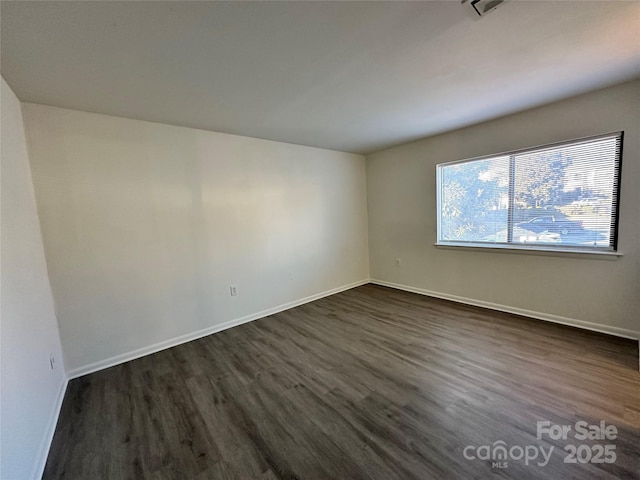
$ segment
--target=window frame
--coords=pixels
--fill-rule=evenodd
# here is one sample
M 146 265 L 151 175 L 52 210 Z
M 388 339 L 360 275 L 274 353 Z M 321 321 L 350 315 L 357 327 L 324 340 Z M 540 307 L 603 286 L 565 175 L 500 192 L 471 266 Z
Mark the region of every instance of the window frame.
M 515 252 L 519 251 L 527 253 L 560 254 L 593 254 L 619 256 L 623 255 L 618 251 L 620 209 L 621 199 L 621 176 L 623 159 L 624 131 L 615 131 L 607 133 L 567 140 L 546 144 L 446 162 L 436 164 L 436 241 L 434 245 L 438 247 L 455 248 L 462 248 L 470 250 L 483 250 L 494 251 L 507 250 Z M 569 145 L 576 145 L 615 137 L 619 137 L 617 157 L 617 179 L 614 179 L 614 185 L 613 194 L 616 200 L 612 205 L 611 218 L 613 222 L 611 235 L 612 239 L 609 246 L 593 246 L 560 244 L 556 245 L 534 244 L 525 244 L 509 242 L 452 241 L 441 240 L 442 226 L 442 202 L 443 172 L 445 167 L 499 157 L 514 156 L 526 153 L 532 153 Z M 513 179 L 510 178 L 510 202 L 514 201 L 512 197 Z

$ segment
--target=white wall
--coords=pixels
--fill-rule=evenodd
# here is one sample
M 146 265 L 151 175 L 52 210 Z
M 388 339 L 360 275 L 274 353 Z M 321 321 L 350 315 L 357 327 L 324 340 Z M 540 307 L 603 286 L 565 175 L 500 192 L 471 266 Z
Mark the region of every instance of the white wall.
M 368 257 L 365 160 L 364 156 L 30 104 L 24 104 L 24 109 L 34 182 L 49 270 L 69 375 L 75 375 L 168 345 L 177 337 L 188 338 L 194 332 L 215 330 L 218 326 L 369 278 Z M 231 298 L 228 286 L 238 285 L 239 295 Z
M 568 322 L 623 335 L 636 336 L 640 333 L 640 191 L 640 80 L 521 113 L 390 149 L 367 157 L 367 178 L 371 275 L 374 279 L 445 297 L 462 297 L 480 304 L 495 304 L 545 318 Z M 622 172 L 619 250 L 624 256 L 614 260 L 591 257 L 541 256 L 527 254 L 436 248 L 436 193 L 435 164 L 608 132 L 625 130 Z M 395 265 L 395 258 L 401 258 L 401 267 Z
M 40 478 L 66 384 L 58 330 L 47 272 L 27 153 L 20 102 L 2 78 L 0 99 L 1 121 L 0 125 L 1 137 L 1 249 L 0 352 L 1 418 L 0 479 Z M 49 354 L 55 357 L 54 369 L 50 369 Z

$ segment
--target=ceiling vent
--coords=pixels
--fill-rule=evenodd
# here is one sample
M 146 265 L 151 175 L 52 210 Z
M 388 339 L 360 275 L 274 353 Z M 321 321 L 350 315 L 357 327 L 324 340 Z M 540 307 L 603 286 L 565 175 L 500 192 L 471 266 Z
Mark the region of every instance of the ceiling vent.
M 489 13 L 508 0 L 462 0 L 462 3 L 466 5 L 478 16 L 483 16 Z

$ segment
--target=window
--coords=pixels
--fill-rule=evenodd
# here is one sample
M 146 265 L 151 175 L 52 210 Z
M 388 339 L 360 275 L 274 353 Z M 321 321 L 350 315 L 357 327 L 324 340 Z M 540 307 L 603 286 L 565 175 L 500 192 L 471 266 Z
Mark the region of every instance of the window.
M 494 246 L 545 249 L 616 251 L 620 169 L 621 164 L 622 132 L 468 160 L 437 165 L 438 217 L 438 245 Z

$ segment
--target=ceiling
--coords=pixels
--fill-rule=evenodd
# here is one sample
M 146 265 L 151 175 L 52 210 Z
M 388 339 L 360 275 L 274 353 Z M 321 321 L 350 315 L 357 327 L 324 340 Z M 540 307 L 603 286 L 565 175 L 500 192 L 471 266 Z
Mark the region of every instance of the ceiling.
M 474 18 L 467 7 L 453 0 L 409 2 L 90 2 L 1 2 L 1 73 L 22 101 L 364 154 L 636 78 L 640 76 L 640 2 L 592 1 L 510 1 L 483 18 Z

